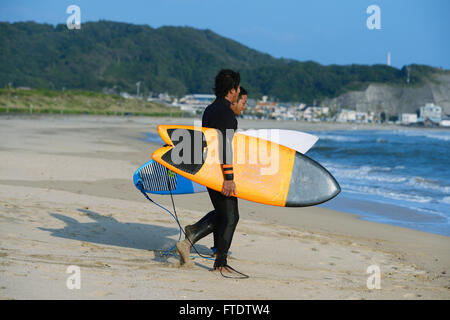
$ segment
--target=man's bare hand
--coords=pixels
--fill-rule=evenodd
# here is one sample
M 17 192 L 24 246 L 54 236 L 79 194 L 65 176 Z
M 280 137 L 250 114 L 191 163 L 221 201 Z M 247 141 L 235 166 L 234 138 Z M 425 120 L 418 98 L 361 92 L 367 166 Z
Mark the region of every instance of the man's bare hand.
M 221 193 L 226 196 L 231 196 L 234 194 L 236 194 L 236 188 L 235 184 L 233 180 L 225 180 L 223 184 L 222 192 Z

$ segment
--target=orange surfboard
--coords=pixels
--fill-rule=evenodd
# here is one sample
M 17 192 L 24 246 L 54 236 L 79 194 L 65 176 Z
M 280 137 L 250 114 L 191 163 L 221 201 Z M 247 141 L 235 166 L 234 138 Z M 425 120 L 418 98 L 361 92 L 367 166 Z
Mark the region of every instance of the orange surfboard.
M 232 141 L 234 178 L 236 186 L 236 197 L 264 204 L 279 206 L 291 206 L 298 207 L 315 205 L 329 200 L 337 195 L 340 191 L 339 185 L 332 175 L 318 163 L 304 155 L 289 148 L 270 141 L 238 133 L 235 133 Z M 167 168 L 191 180 L 214 190 L 221 191 L 225 179 L 220 165 L 222 136 L 219 130 L 209 128 L 189 126 L 171 125 L 158 125 L 158 132 L 166 145 L 156 150 L 152 155 L 153 159 Z

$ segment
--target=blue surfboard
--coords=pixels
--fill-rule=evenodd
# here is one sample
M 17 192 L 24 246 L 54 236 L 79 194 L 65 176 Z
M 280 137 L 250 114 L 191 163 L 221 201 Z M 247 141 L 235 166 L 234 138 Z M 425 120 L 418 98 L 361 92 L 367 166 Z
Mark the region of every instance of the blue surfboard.
M 151 160 L 138 168 L 134 174 L 133 179 L 134 184 L 138 190 L 149 193 L 165 195 L 171 194 L 188 194 L 201 192 L 205 192 L 208 190 L 203 186 L 175 173 L 153 160 Z

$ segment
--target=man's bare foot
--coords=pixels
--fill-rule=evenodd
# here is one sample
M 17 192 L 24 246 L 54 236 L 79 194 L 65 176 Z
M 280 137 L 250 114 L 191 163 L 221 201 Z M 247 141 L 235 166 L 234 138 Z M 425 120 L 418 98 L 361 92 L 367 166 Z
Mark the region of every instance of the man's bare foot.
M 178 253 L 180 256 L 180 265 L 192 265 L 192 261 L 190 258 L 190 252 L 191 246 L 188 240 L 185 239 L 185 240 L 177 242 L 176 247 L 176 249 Z

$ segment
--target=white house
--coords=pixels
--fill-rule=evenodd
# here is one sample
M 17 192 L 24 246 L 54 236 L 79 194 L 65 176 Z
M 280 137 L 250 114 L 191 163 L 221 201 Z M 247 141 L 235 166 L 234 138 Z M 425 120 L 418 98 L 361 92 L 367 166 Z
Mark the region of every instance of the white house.
M 338 115 L 336 121 L 339 122 L 352 122 L 356 121 L 356 111 L 352 110 L 344 109 L 342 109 Z
M 417 123 L 418 120 L 417 115 L 418 114 L 412 113 L 404 113 L 399 117 L 400 119 L 401 124 L 403 124 L 407 125 L 413 123 Z
M 433 104 L 435 103 L 427 103 L 426 105 L 420 108 L 420 117 L 419 121 L 424 121 L 428 119 L 434 122 L 438 123 L 441 121 L 442 115 L 442 108 L 439 106 Z
M 320 118 L 321 116 L 325 116 L 329 114 L 329 107 L 325 107 L 309 106 L 310 107 L 305 107 L 303 110 L 303 119 L 308 120 L 306 121 Z
M 177 106 L 181 108 L 181 110 L 190 112 L 194 113 L 198 112 L 202 112 L 206 107 L 214 101 L 216 97 L 215 95 L 205 94 L 189 94 L 191 95 L 186 95 L 182 98 L 180 99 L 176 105 Z
M 447 116 L 443 118 L 440 122 L 440 126 L 446 127 L 450 127 L 450 116 Z

